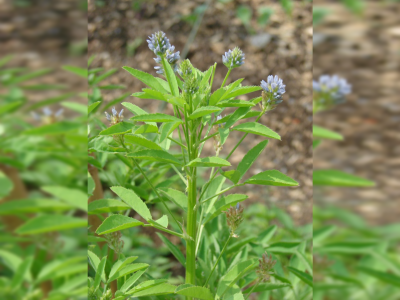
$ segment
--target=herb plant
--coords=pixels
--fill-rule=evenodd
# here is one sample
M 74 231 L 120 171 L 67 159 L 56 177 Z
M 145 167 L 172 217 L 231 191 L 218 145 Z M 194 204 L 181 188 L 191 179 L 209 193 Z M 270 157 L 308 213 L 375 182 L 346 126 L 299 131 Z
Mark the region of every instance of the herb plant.
M 241 86 L 242 78 L 227 85 L 230 73 L 244 63 L 244 53 L 238 48 L 226 52 L 222 60 L 227 69 L 227 73 L 221 86 L 213 91 L 216 63 L 204 72 L 194 68 L 188 58 L 179 64 L 179 54 L 163 32 L 157 32 L 147 39 L 150 50 L 154 51 L 157 77 L 130 67 L 122 68 L 149 87 L 131 95 L 141 99 L 156 99 L 171 105 L 174 114 L 150 113 L 129 102 L 123 102 L 124 109 L 118 111 L 114 108 L 105 110 L 105 119 L 110 124 L 107 128 L 94 118 L 90 130 L 89 150 L 95 158 L 92 165 L 103 167 L 105 160 L 116 159 L 123 174 L 114 174 L 114 181 L 120 183 L 110 188 L 122 201 L 111 199 L 99 199 L 89 203 L 89 213 L 98 217 L 101 222 L 91 239 L 94 243 L 89 254 L 92 270 L 89 287 L 92 299 L 127 299 L 131 297 L 149 297 L 156 296 L 162 299 L 185 297 L 189 299 L 246 299 L 254 292 L 272 290 L 290 286 L 290 281 L 275 273 L 276 266 L 282 266 L 272 253 L 288 253 L 288 249 L 297 250 L 299 243 L 279 243 L 263 256 L 264 251 L 249 252 L 250 241 L 240 237 L 238 233 L 243 221 L 244 208 L 239 204 L 249 197 L 243 194 L 225 194 L 234 188 L 246 185 L 297 186 L 297 182 L 276 170 L 268 170 L 243 180 L 246 173 L 267 145 L 268 140 L 262 141 L 246 154 L 236 169 L 232 168 L 229 159 L 249 133 L 280 140 L 280 135 L 258 122 L 264 114 L 274 109 L 282 100 L 286 87 L 278 76 L 270 76 L 258 86 Z M 184 283 L 178 286 L 166 281 L 167 277 L 156 279 L 144 271 L 152 266 L 141 263 L 132 263 L 137 257 L 125 257 L 122 230 L 139 226 L 153 228 L 166 246 L 185 269 Z M 305 254 L 305 242 L 297 255 L 305 263 L 308 273 L 294 268 L 290 270 L 304 283 L 303 298 L 292 295 L 296 299 L 302 299 L 311 293 L 312 277 L 312 268 Z M 218 157 L 232 131 L 244 132 L 243 136 L 225 158 Z M 216 155 L 205 157 L 201 155 L 206 141 L 213 142 Z M 261 95 L 248 101 L 236 99 L 237 97 L 261 90 Z M 209 179 L 202 187 L 198 186 L 205 168 L 209 171 Z M 267 242 L 276 229 L 270 228 L 263 234 Z M 173 241 L 181 242 L 186 251 L 186 257 Z M 225 108 L 235 108 L 234 112 L 222 116 Z M 155 218 L 156 213 L 153 204 L 164 214 Z M 148 280 L 135 285 L 143 274 Z M 255 122 L 235 123 L 255 117 Z M 262 249 L 267 245 L 253 241 Z M 271 275 L 274 279 L 274 284 L 268 284 Z M 136 219 L 129 216 L 131 209 L 135 215 Z M 180 180 L 168 180 L 167 175 Z M 258 103 L 261 110 L 254 109 Z M 170 188 L 171 184 L 181 189 Z M 225 188 L 225 182 L 232 182 Z M 126 118 L 131 113 L 134 117 Z

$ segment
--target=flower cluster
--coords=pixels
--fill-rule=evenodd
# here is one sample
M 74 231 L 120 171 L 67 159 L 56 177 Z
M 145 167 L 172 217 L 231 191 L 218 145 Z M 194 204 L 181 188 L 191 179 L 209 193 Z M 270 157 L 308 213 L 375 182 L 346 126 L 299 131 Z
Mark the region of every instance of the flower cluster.
M 280 79 L 277 75 L 273 76 L 274 75 L 270 75 L 267 77 L 267 81 L 262 80 L 261 83 L 261 88 L 263 89 L 262 93 L 262 97 L 261 108 L 265 111 L 271 110 L 275 108 L 278 104 L 282 102 L 282 96 L 285 92 L 285 87 L 286 87 L 283 83 L 282 79 Z
M 214 144 L 214 148 L 218 157 L 220 150 L 222 150 L 221 139 L 219 134 L 213 136 Z M 220 128 L 224 128 L 224 127 L 226 123 L 220 123 L 213 126 L 213 128 L 214 132 L 216 133 L 220 132 L 217 130 Z M 219 115 L 216 120 L 217 120 L 217 122 L 221 120 L 223 116 Z
M 111 125 L 114 125 L 118 123 L 123 121 L 123 113 L 124 109 L 121 110 L 119 114 L 114 107 L 112 110 L 112 115 L 111 115 L 106 112 L 105 113 L 107 120 L 109 120 L 111 123 Z
M 160 74 L 164 74 L 162 63 L 162 59 L 165 58 L 166 60 L 171 66 L 175 73 L 178 69 L 178 62 L 180 58 L 180 52 L 178 51 L 174 53 L 175 47 L 170 44 L 169 40 L 166 36 L 164 32 L 160 31 L 154 34 L 147 39 L 149 49 L 153 51 L 157 56 L 154 60 L 161 66 L 155 66 L 156 73 Z
M 313 81 L 313 86 L 314 96 L 313 98 L 315 111 L 317 111 L 330 108 L 334 105 L 342 103 L 345 101 L 345 95 L 351 93 L 351 86 L 345 79 L 340 77 L 336 75 L 331 76 L 327 75 L 321 75 L 318 81 Z
M 239 237 L 235 232 L 236 230 L 242 222 L 243 220 L 243 207 L 241 207 L 239 203 L 234 207 L 230 207 L 227 211 L 223 212 L 226 214 L 227 219 L 227 223 L 231 231 L 231 236 L 236 238 Z
M 239 67 L 244 64 L 245 54 L 237 47 L 236 47 L 232 50 L 228 50 L 230 51 L 224 53 L 226 54 L 222 56 L 222 60 L 224 65 L 229 69 L 233 69 L 234 68 Z
M 34 112 L 32 112 L 32 115 L 35 120 L 40 121 L 44 124 L 50 124 L 54 123 L 59 120 L 62 115 L 63 111 L 63 109 L 62 108 L 54 112 L 49 108 L 48 107 L 44 107 L 42 111 L 43 111 L 43 115 L 39 115 L 38 113 Z
M 121 239 L 122 235 L 120 231 L 116 231 L 118 232 L 114 232 L 107 234 L 104 236 L 107 241 L 109 247 L 114 250 L 117 254 L 121 253 L 124 246 L 124 241 Z
M 271 270 L 274 266 L 276 264 L 276 260 L 273 260 L 271 255 L 268 257 L 267 253 L 264 253 L 261 259 L 259 259 L 259 265 L 256 272 L 258 275 L 260 281 L 263 282 L 268 282 L 270 279 Z

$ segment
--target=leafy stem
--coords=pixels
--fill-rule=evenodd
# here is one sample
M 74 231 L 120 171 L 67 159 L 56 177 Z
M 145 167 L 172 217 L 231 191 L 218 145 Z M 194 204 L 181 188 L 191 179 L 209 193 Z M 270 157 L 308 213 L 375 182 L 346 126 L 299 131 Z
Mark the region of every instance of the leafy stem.
M 211 277 L 223 254 L 232 236 L 230 233 L 229 237 L 226 242 L 214 265 L 204 285 L 204 287 L 206 287 Z
M 158 226 L 154 224 L 144 224 L 143 227 L 152 227 L 170 234 L 181 238 L 184 238 L 183 235 L 176 232 L 162 227 L 163 226 Z
M 221 88 L 224 86 L 229 76 L 232 69 L 229 68 L 227 73 L 221 86 Z

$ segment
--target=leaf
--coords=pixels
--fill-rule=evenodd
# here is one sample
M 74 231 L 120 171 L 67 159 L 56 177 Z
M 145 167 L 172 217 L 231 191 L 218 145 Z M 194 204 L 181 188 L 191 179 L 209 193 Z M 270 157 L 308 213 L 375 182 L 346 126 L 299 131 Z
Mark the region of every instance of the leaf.
M 149 265 L 144 263 L 138 263 L 136 264 L 131 264 L 121 269 L 111 276 L 109 278 L 107 282 L 108 283 L 109 283 L 123 276 L 125 276 L 129 274 L 143 269 L 148 268 Z
M 57 198 L 61 199 L 63 201 L 71 205 L 84 211 L 87 211 L 87 194 L 81 191 L 82 190 L 68 188 L 61 186 L 45 186 L 41 188 L 41 189 Z
M 237 172 L 238 170 L 241 174 L 239 180 L 243 177 L 248 170 L 258 157 L 265 148 L 268 143 L 268 140 L 266 140 L 261 142 L 254 147 L 248 152 L 247 153 L 240 162 L 237 168 Z
M 186 260 L 184 256 L 177 246 L 176 246 L 173 244 L 165 237 L 161 234 L 157 232 L 157 234 L 162 241 L 168 248 L 170 251 L 179 262 L 184 266 L 186 265 Z
M 276 139 L 281 140 L 281 138 L 278 134 L 267 127 L 259 123 L 253 122 L 249 122 L 247 123 L 243 123 L 238 125 L 233 128 L 233 130 L 245 132 L 263 136 Z
M 43 100 L 39 102 L 37 102 L 33 104 L 27 108 L 27 111 L 31 111 L 39 108 L 42 107 L 57 103 L 69 98 L 75 94 L 72 93 L 68 93 L 59 96 Z
M 113 125 L 106 129 L 101 131 L 99 134 L 100 135 L 106 136 L 107 135 L 118 135 L 132 132 L 132 130 L 135 126 L 134 124 L 122 121 L 114 125 Z
M 227 161 L 221 158 L 217 157 L 206 157 L 204 158 L 197 158 L 189 162 L 186 166 L 187 167 L 218 167 L 231 166 L 231 164 Z
M 218 216 L 222 211 L 227 210 L 230 206 L 234 206 L 237 203 L 241 202 L 247 199 L 248 197 L 247 195 L 241 194 L 231 194 L 224 197 L 223 197 L 212 206 L 211 209 L 204 219 L 203 224 L 205 224 L 209 221 Z
M 243 100 L 225 100 L 227 101 L 222 101 L 216 104 L 219 107 L 251 107 L 255 106 L 255 104 L 249 101 Z
M 96 271 L 98 268 L 99 263 L 100 265 L 100 260 L 98 256 L 94 253 L 92 251 L 88 250 L 88 254 L 89 262 L 93 269 L 94 270 Z
M 231 92 L 225 97 L 223 98 L 227 99 L 250 93 L 261 90 L 262 88 L 259 86 L 245 86 L 241 87 L 238 87 Z
M 229 135 L 230 131 L 229 127 L 225 126 L 226 127 L 218 128 L 218 131 L 220 135 L 221 141 L 221 145 L 224 145 Z
M 148 86 L 160 92 L 167 92 L 162 86 L 156 79 L 156 78 L 149 74 L 135 69 L 130 67 L 126 67 L 126 66 L 122 68 L 127 71 L 142 82 Z
M 10 287 L 12 291 L 20 287 L 23 282 L 24 279 L 29 278 L 31 277 L 30 272 L 34 257 L 33 256 L 29 256 L 29 257 L 22 261 L 19 265 L 12 279 Z
M 83 124 L 66 121 L 61 121 L 54 123 L 45 125 L 33 128 L 23 131 L 22 134 L 31 135 L 56 135 L 61 134 L 78 129 L 79 128 L 83 128 Z
M 89 203 L 88 206 L 88 214 L 97 214 L 108 213 L 113 212 L 111 213 L 127 210 L 131 208 L 128 205 L 121 201 L 112 199 L 99 199 L 101 200 L 96 200 Z
M 146 290 L 150 288 L 164 283 L 167 282 L 167 279 L 157 279 L 155 280 L 150 280 L 144 281 L 139 284 L 127 293 L 128 294 L 136 293 L 140 291 Z
M 14 78 L 8 83 L 15 85 L 22 82 L 42 76 L 52 71 L 51 69 L 44 69 L 40 70 L 34 71 L 30 73 L 26 73 L 20 76 Z
M 107 256 L 104 256 L 101 260 L 96 271 L 96 273 L 94 283 L 93 285 L 95 289 L 95 293 L 100 286 L 101 279 L 105 277 L 104 272 L 105 271 L 105 267 L 107 260 Z
M 12 181 L 1 171 L 0 172 L 0 187 L 1 185 L 0 192 L 0 199 L 6 196 L 12 191 L 14 186 Z M 6 203 L 2 203 L 4 204 L 0 205 L 0 215 L 2 210 L 1 207 Z
M 166 228 L 168 227 L 168 217 L 165 215 L 164 215 L 159 219 L 154 221 L 163 227 Z
M 301 280 L 305 283 L 311 287 L 313 287 L 313 279 L 311 275 L 309 274 L 292 267 L 288 267 L 289 271 L 292 273 Z
M 235 170 L 231 170 L 229 171 L 223 172 L 222 175 L 227 178 L 231 181 L 236 184 L 238 183 L 241 177 L 241 173 L 239 171 Z
M 152 133 L 158 133 L 158 127 L 154 125 L 146 124 L 144 125 L 142 125 L 137 129 L 133 132 L 133 134 L 137 134 Z M 163 123 L 166 124 L 170 124 L 168 123 Z
M 107 71 L 102 74 L 96 78 L 95 79 L 93 82 L 93 84 L 97 84 L 99 83 L 108 77 L 112 75 L 118 71 L 118 69 L 111 69 Z
M 248 184 L 264 185 L 275 186 L 298 186 L 298 182 L 297 182 L 284 174 L 276 170 L 269 170 L 257 174 L 248 179 L 245 183 Z
M 137 256 L 133 256 L 122 259 L 119 259 L 118 261 L 114 263 L 109 274 L 109 278 L 110 277 L 114 276 L 115 273 L 134 261 L 139 257 Z
M 96 108 L 101 104 L 101 101 L 96 101 L 98 102 L 95 102 L 89 105 L 88 108 L 88 114 L 89 114 Z
M 67 101 L 63 101 L 65 102 L 59 103 L 64 107 L 82 114 L 86 116 L 88 113 L 88 109 L 87 105 L 82 104 L 80 103 Z
M 375 278 L 388 284 L 394 285 L 395 286 L 400 287 L 400 276 L 396 276 L 396 275 L 380 271 L 365 267 L 358 267 L 359 270 Z
M 167 78 L 171 91 L 172 95 L 177 96 L 179 96 L 179 90 L 177 80 L 174 72 L 171 66 L 165 58 L 162 58 L 162 63 L 166 78 Z
M 152 141 L 149 140 L 142 136 L 138 135 L 132 135 L 128 134 L 130 135 L 125 135 L 125 140 L 128 144 L 132 144 L 142 146 L 149 149 L 160 150 L 164 151 L 164 149 L 157 144 Z
M 282 288 L 291 287 L 291 285 L 287 283 L 260 283 L 252 292 L 252 293 L 261 292 L 279 289 Z M 249 294 L 253 287 L 251 287 L 243 291 L 243 294 Z
M 183 122 L 179 121 L 181 122 L 173 122 L 163 123 L 160 131 L 160 135 L 159 139 L 160 143 L 161 143 L 168 137 L 172 134 L 172 132 Z
M 60 215 L 41 215 L 28 220 L 28 221 L 16 229 L 15 232 L 18 234 L 37 234 L 47 232 L 66 230 L 70 229 L 86 227 L 87 225 L 87 220 L 83 218 L 79 218 L 75 217 Z
M 143 225 L 143 223 L 133 218 L 122 215 L 112 215 L 105 219 L 101 224 L 96 231 L 97 234 L 101 235 L 133 227 L 135 227 Z
M 11 252 L 0 248 L 0 257 L 3 265 L 10 269 L 11 270 L 15 273 L 22 262 L 22 259 L 14 253 Z
M 0 206 L 0 215 L 18 214 L 31 213 L 43 212 L 52 211 L 63 211 L 68 210 L 72 208 L 71 206 L 55 200 L 49 199 L 25 199 L 21 200 L 15 200 L 7 202 L 3 202 Z
M 111 189 L 114 193 L 115 193 L 127 204 L 146 220 L 151 220 L 152 218 L 151 214 L 148 208 L 144 202 L 131 190 L 129 190 L 123 187 L 117 186 L 111 187 Z
M 130 294 L 131 297 L 140 297 L 165 295 L 169 294 L 173 294 L 176 288 L 176 286 L 167 283 L 163 283 L 147 289 L 137 292 Z
M 126 156 L 131 157 L 138 159 L 145 160 L 169 163 L 176 165 L 181 165 L 181 162 L 176 158 L 172 155 L 165 151 L 159 150 L 143 150 L 132 153 L 130 153 Z
M 295 252 L 300 244 L 300 242 L 278 242 L 270 245 L 266 248 L 268 252 L 277 253 L 275 254 L 286 253 L 284 254 L 291 253 L 295 253 Z
M 146 272 L 147 268 L 145 269 L 141 269 L 143 270 L 138 271 L 126 280 L 125 282 L 120 289 L 124 294 L 137 280 Z
M 313 170 L 313 185 L 331 186 L 352 187 L 368 187 L 376 185 L 374 182 L 364 179 L 360 177 L 337 170 L 329 169 L 331 170 Z
M 369 254 L 371 249 L 378 245 L 378 241 L 371 241 L 359 240 L 361 241 L 354 240 L 350 240 L 352 241 L 347 241 L 333 242 L 320 247 L 315 248 L 315 251 L 321 253 L 345 254 Z
M 88 69 L 86 69 L 74 66 L 62 66 L 62 69 L 66 70 L 86 79 L 87 79 L 88 75 Z
M 167 100 L 164 96 L 164 94 L 158 91 L 151 89 L 142 89 L 142 92 L 133 93 L 131 96 L 136 97 L 142 99 L 148 99 L 159 100 L 167 102 Z
M 275 225 L 270 225 L 265 231 L 261 232 L 258 236 L 258 240 L 261 245 L 266 245 L 268 242 L 272 237 L 275 233 L 277 229 L 277 226 Z
M 178 290 L 179 286 L 175 292 L 177 294 L 182 295 L 187 297 L 191 297 L 197 299 L 209 300 L 213 300 L 215 298 L 214 297 L 210 291 L 210 290 L 204 287 L 196 286 L 193 286 L 189 287 L 181 289 Z
M 158 190 L 170 200 L 180 207 L 186 212 L 188 208 L 188 199 L 186 195 L 180 191 L 172 189 L 173 188 L 163 188 L 165 189 L 159 188 Z
M 182 123 L 183 122 L 179 119 L 173 116 L 165 114 L 160 113 L 156 113 L 154 114 L 149 114 L 136 116 L 131 118 L 132 121 L 149 122 L 178 122 Z
M 335 225 L 327 225 L 325 226 L 320 228 L 313 231 L 313 245 L 315 246 L 319 245 L 319 244 L 333 233 L 337 228 Z
M 221 109 L 221 108 L 213 106 L 204 106 L 197 109 L 191 114 L 189 115 L 189 119 L 193 120 L 213 113 L 215 112 L 219 112 Z
M 248 272 L 256 267 L 258 260 L 256 259 L 251 259 L 249 260 L 243 261 L 230 268 L 230 270 L 225 274 L 221 277 L 218 287 L 216 296 L 221 297 L 226 291 L 228 289 L 234 284 L 242 277 Z
M 313 138 L 334 139 L 332 140 L 343 140 L 343 136 L 337 133 L 319 126 L 313 125 Z

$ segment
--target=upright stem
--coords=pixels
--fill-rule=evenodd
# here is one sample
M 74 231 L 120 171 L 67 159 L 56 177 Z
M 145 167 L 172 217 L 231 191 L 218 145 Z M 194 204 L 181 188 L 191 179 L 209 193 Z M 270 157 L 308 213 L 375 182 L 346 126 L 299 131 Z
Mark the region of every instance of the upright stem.
M 231 70 L 232 69 L 228 69 L 228 71 L 221 86 L 221 88 L 224 86 L 230 74 Z
M 189 180 L 188 185 L 188 202 L 187 225 L 187 233 L 189 237 L 187 241 L 186 254 L 186 283 L 195 284 L 195 267 L 196 259 L 195 255 L 196 249 L 196 226 L 197 212 L 194 208 L 196 204 L 196 168 L 191 168 L 192 170 Z M 188 299 L 193 299 L 189 297 Z
M 224 252 L 232 236 L 230 233 L 229 237 L 226 242 L 220 254 L 217 259 L 216 263 L 214 264 L 213 268 L 210 273 L 204 285 L 204 287 L 207 287 L 207 285 L 215 269 L 218 264 L 218 263 Z

